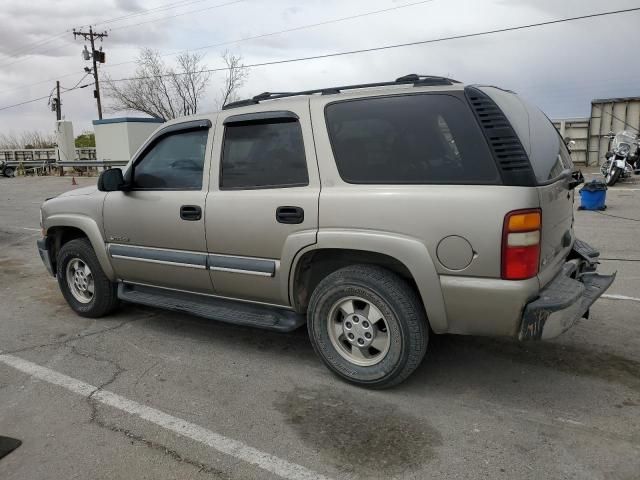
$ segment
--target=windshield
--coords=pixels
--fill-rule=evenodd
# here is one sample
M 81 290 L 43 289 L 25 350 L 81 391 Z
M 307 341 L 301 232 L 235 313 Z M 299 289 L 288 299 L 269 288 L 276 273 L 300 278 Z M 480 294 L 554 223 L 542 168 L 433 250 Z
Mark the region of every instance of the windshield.
M 636 135 L 629 131 L 624 130 L 616 134 L 613 141 L 612 145 L 613 149 L 615 149 L 624 143 L 628 144 L 629 146 L 636 142 Z

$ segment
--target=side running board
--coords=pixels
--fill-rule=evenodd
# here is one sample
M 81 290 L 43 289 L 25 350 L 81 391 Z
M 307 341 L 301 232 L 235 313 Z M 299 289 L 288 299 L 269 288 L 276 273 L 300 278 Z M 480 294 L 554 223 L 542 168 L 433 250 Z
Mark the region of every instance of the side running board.
M 121 283 L 118 287 L 118 297 L 124 301 L 181 312 L 228 323 L 283 332 L 293 331 L 306 323 L 305 316 L 292 311 L 275 307 L 237 301 L 152 287 Z

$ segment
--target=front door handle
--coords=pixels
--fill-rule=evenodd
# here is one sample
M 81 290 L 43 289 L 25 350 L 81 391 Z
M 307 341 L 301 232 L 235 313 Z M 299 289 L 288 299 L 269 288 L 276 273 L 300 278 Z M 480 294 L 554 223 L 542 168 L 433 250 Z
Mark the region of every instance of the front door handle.
M 279 206 L 276 211 L 276 218 L 279 223 L 288 224 L 301 224 L 304 220 L 304 211 L 301 207 L 291 206 Z
M 201 207 L 194 205 L 184 205 L 180 207 L 180 218 L 187 221 L 199 221 L 202 217 L 202 211 Z

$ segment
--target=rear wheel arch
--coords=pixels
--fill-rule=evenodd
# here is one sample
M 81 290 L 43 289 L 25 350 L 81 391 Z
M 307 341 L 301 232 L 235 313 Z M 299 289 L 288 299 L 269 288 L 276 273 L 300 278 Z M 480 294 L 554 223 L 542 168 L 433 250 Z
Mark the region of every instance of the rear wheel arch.
M 392 271 L 404 278 L 417 289 L 417 285 L 409 269 L 400 261 L 388 255 L 377 252 L 362 250 L 330 248 L 309 250 L 301 256 L 296 263 L 293 275 L 293 285 L 292 298 L 295 308 L 301 310 L 306 310 L 311 294 L 321 280 L 332 273 L 344 267 L 357 264 L 372 265 L 377 265 Z
M 354 265 L 372 265 L 379 266 L 395 273 L 408 282 L 416 291 L 420 299 L 430 327 L 438 334 L 446 331 L 446 318 L 443 314 L 444 310 L 444 305 L 437 275 L 433 269 L 433 275 L 438 283 L 436 291 L 432 290 L 425 296 L 425 286 L 421 289 L 418 284 L 416 276 L 416 269 L 410 269 L 407 264 L 394 256 L 374 250 L 365 250 L 341 248 L 321 248 L 309 250 L 301 254 L 294 264 L 291 275 L 290 299 L 295 309 L 300 312 L 306 312 L 311 295 L 322 279 L 342 268 Z M 419 276 L 424 276 L 422 268 L 418 272 Z

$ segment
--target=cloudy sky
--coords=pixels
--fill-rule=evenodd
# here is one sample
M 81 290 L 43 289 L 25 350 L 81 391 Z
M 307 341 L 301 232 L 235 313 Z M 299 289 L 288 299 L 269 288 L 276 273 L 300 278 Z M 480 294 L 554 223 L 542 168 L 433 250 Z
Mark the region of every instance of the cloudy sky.
M 331 23 L 200 50 L 205 54 L 204 63 L 210 68 L 222 67 L 220 55 L 224 48 L 242 56 L 246 64 L 301 57 L 465 34 L 592 13 L 640 6 L 639 0 L 513 0 L 331 0 L 103 0 L 94 2 L 71 0 L 1 0 L 0 19 L 0 108 L 50 94 L 57 78 L 66 89 L 82 80 L 85 63 L 81 57 L 84 40 L 74 40 L 71 29 L 91 24 L 110 35 L 102 43 L 108 59 L 102 70 L 115 78 L 129 77 L 136 70 L 133 61 L 140 47 L 149 47 L 167 54 L 325 22 Z M 540 106 L 552 118 L 588 116 L 590 99 L 640 95 L 640 62 L 638 58 L 640 11 L 480 37 L 347 56 L 253 68 L 241 94 L 247 96 L 266 91 L 283 91 L 389 80 L 408 73 L 444 75 L 469 83 L 494 84 L 515 90 Z M 55 117 L 44 100 L 0 111 L 0 132 L 31 130 L 51 130 Z M 91 87 L 63 94 L 63 117 L 73 121 L 76 133 L 88 128 L 97 114 Z M 207 95 L 204 110 L 213 110 L 225 73 L 215 73 Z M 334 22 L 338 19 L 401 6 L 395 10 Z M 174 57 L 167 55 L 164 59 L 170 64 Z

